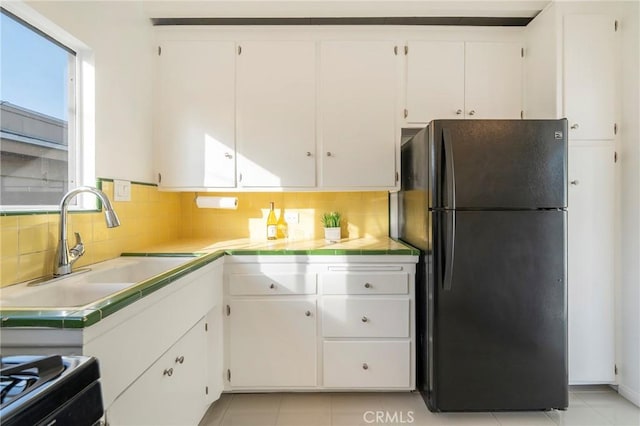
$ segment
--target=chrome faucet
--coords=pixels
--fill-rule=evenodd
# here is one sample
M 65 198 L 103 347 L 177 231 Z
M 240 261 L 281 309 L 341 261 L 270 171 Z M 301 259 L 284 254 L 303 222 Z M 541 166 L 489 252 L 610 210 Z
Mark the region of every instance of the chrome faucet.
M 106 227 L 111 228 L 116 227 L 120 225 L 119 219 L 114 211 L 108 198 L 105 193 L 93 187 L 83 186 L 74 189 L 66 193 L 63 197 L 60 203 L 60 234 L 55 260 L 53 275 L 57 277 L 71 273 L 71 268 L 74 262 L 78 260 L 84 253 L 84 246 L 80 234 L 75 232 L 76 243 L 70 250 L 67 243 L 67 216 L 68 204 L 73 197 L 83 192 L 88 192 L 94 194 L 99 198 L 103 205 L 106 222 Z

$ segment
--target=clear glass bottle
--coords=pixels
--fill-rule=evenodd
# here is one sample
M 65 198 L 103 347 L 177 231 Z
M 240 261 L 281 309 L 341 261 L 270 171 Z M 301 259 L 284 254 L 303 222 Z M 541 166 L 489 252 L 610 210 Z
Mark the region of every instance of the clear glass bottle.
M 285 220 L 285 213 L 283 208 L 282 210 L 281 208 L 279 217 L 277 223 L 277 230 L 276 235 L 278 239 L 284 239 L 288 237 L 288 225 L 286 221 Z

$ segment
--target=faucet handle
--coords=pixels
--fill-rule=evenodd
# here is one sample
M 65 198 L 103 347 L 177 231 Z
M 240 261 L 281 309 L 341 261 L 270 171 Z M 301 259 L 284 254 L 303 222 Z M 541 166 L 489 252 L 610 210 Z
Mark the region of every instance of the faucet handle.
M 84 251 L 84 246 L 80 233 L 76 232 L 75 233 L 76 245 L 72 248 L 69 250 L 70 256 L 70 264 L 72 264 L 80 257 L 84 254 L 85 250 Z

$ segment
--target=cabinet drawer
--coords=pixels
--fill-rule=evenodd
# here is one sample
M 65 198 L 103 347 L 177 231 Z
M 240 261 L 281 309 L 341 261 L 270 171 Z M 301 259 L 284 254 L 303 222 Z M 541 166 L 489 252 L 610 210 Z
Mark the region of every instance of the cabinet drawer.
M 409 289 L 408 273 L 373 273 L 343 273 L 325 274 L 321 275 L 322 285 L 322 290 L 324 294 L 407 294 Z
M 379 342 L 324 342 L 323 350 L 324 356 L 324 386 L 340 388 L 400 388 L 409 387 L 411 383 L 410 376 L 410 341 Z
M 316 274 L 231 274 L 229 277 L 229 293 L 232 295 L 275 295 L 298 294 L 316 294 Z
M 364 297 L 358 298 L 332 297 L 323 298 L 322 318 L 323 336 L 328 337 L 409 337 L 409 322 L 410 316 L 409 299 L 372 299 Z

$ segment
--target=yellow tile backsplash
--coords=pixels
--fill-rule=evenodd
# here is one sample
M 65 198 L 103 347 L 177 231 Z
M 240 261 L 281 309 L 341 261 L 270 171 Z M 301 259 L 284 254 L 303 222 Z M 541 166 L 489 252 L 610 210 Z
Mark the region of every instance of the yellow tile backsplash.
M 75 243 L 74 232 L 80 232 L 85 246 L 85 255 L 74 264 L 75 268 L 117 257 L 123 252 L 135 250 L 153 244 L 171 241 L 179 238 L 179 219 L 180 193 L 159 192 L 155 186 L 132 184 L 132 197 L 130 202 L 112 202 L 121 222 L 121 227 L 107 229 L 103 212 L 71 212 L 68 217 L 68 232 L 67 236 L 70 246 Z M 1 241 L 0 256 L 0 287 L 50 274 L 53 268 L 54 256 L 59 236 L 59 214 L 30 214 L 11 216 L 0 216 Z M 102 189 L 113 201 L 113 182 L 102 181 Z M 174 216 L 170 217 L 165 212 L 172 212 Z
M 212 196 L 233 196 L 238 198 L 237 210 L 201 209 L 195 205 L 195 193 L 160 192 L 155 186 L 132 183 L 130 202 L 111 202 L 121 221 L 121 227 L 107 229 L 102 212 L 80 213 L 70 212 L 68 219 L 68 240 L 70 245 L 75 243 L 74 232 L 81 233 L 85 247 L 85 255 L 74 264 L 75 268 L 117 257 L 121 253 L 185 238 L 210 238 L 217 241 L 242 238 L 258 241 L 266 239 L 266 221 L 270 201 L 275 202 L 277 217 L 284 211 L 299 213 L 299 223 L 289 225 L 288 230 L 290 240 L 310 240 L 324 237 L 320 218 L 323 212 L 339 211 L 343 216 L 342 238 L 381 237 L 389 235 L 388 192 L 223 193 L 205 193 Z M 50 274 L 52 270 L 59 230 L 59 213 L 0 216 L 0 287 Z M 103 181 L 102 189 L 113 201 L 113 182 Z
M 343 238 L 375 237 L 387 236 L 389 224 L 388 192 L 379 192 L 322 192 L 250 193 L 210 193 L 198 195 L 217 196 L 231 196 L 239 198 L 237 210 L 209 209 L 198 208 L 195 203 L 195 193 L 182 193 L 181 198 L 183 219 L 180 232 L 185 238 L 203 238 L 212 237 L 216 239 L 247 238 L 254 240 L 264 240 L 266 236 L 266 220 L 269 210 L 269 202 L 274 201 L 277 217 L 283 212 L 298 212 L 300 223 L 288 225 L 289 238 L 293 240 L 305 240 L 322 238 L 324 234 L 320 218 L 324 212 L 339 211 L 343 216 L 342 231 Z

